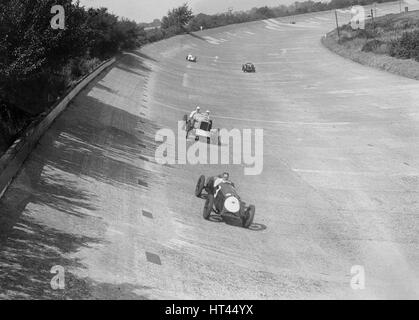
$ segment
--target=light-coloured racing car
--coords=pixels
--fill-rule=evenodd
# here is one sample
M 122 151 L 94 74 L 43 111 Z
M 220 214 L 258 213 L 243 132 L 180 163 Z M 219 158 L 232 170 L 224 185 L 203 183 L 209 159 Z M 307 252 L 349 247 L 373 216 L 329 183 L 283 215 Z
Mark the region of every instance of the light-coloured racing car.
M 187 61 L 196 63 L 197 61 L 197 57 L 190 54 L 188 55 L 187 55 L 186 59 Z
M 206 139 L 208 144 L 216 144 L 220 146 L 221 142 L 220 129 L 212 129 L 213 124 L 212 120 L 207 121 L 204 117 L 200 118 L 198 115 L 195 119 L 189 119 L 188 115 L 184 115 L 185 128 L 186 132 L 186 139 L 188 139 L 191 133 L 195 137 L 195 141 L 199 141 L 201 137 L 202 138 Z

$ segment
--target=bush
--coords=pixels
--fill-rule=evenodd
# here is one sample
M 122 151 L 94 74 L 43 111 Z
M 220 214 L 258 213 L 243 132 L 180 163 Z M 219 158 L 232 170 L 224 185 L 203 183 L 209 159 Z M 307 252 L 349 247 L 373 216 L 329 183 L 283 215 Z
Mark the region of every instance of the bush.
M 362 51 L 367 52 L 375 52 L 385 43 L 377 39 L 376 39 L 368 41 L 362 48 Z
M 397 58 L 406 59 L 413 59 L 419 62 L 419 29 L 411 32 L 406 32 L 398 39 L 391 41 L 390 46 L 390 55 Z
M 30 117 L 22 111 L 16 108 L 12 108 L 5 103 L 0 101 L 0 156 L 1 158 L 1 153 L 5 151 L 16 139 L 21 131 L 26 127 L 30 120 Z M 27 119 L 24 121 L 17 119 Z
M 79 58 L 71 60 L 69 64 L 70 71 L 69 74 L 70 78 L 68 79 L 71 81 L 76 80 L 89 73 L 94 70 L 95 67 L 102 61 L 97 58 L 82 57 L 84 58 Z

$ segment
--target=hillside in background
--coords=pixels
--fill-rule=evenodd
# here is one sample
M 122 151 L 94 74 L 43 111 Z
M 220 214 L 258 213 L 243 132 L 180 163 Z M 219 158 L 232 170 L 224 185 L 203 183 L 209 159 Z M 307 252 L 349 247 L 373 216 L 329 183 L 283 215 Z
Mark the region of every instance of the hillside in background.
M 413 11 L 408 13 L 392 14 L 366 21 L 365 30 L 353 30 L 349 24 L 343 26 L 339 28 L 340 39 L 337 30 L 331 31 L 323 41 L 328 48 L 341 55 L 363 64 L 374 67 L 419 80 L 419 11 Z

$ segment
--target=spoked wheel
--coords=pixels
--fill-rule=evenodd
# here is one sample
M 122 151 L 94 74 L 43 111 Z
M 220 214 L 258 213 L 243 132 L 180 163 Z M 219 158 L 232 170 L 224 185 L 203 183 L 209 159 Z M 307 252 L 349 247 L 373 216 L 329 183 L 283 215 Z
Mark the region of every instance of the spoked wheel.
M 244 217 L 242 221 L 243 223 L 243 227 L 245 228 L 249 228 L 253 223 L 254 218 L 255 214 L 255 207 L 254 205 L 250 205 L 246 210 Z
M 204 189 L 205 183 L 205 176 L 202 175 L 199 179 L 197 183 L 195 193 L 196 197 L 201 197 L 203 189 Z
M 214 196 L 213 194 L 209 194 L 207 199 L 205 203 L 205 205 L 203 211 L 203 216 L 205 220 L 209 220 L 209 218 L 213 210 L 214 200 Z

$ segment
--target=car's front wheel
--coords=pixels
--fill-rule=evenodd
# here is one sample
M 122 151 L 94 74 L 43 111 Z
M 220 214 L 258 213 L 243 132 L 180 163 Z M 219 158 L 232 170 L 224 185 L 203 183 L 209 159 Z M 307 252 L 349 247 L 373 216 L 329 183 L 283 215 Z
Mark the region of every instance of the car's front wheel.
M 253 224 L 255 213 L 255 207 L 254 205 L 250 205 L 246 210 L 243 220 L 243 226 L 244 228 L 248 228 Z
M 204 189 L 205 183 L 205 177 L 203 174 L 199 179 L 196 186 L 195 193 L 196 197 L 201 197 L 203 189 Z
M 208 220 L 213 210 L 214 201 L 214 197 L 212 194 L 208 194 L 208 197 L 205 203 L 205 205 L 203 211 L 203 216 L 205 220 Z

